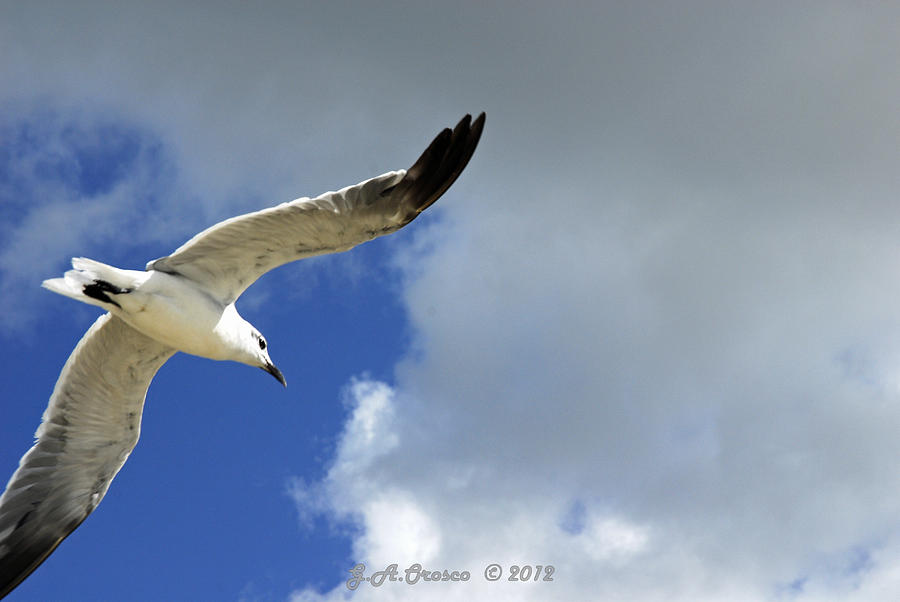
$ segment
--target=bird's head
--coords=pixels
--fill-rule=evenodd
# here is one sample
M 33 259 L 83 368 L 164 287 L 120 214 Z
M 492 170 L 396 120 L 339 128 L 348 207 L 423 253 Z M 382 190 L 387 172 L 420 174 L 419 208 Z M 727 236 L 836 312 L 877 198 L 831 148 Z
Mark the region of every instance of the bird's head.
M 268 352 L 267 343 L 262 334 L 254 330 L 251 336 L 251 351 L 254 355 L 256 361 L 254 364 L 267 372 L 277 379 L 282 385 L 286 387 L 286 381 L 282 373 L 274 364 L 271 360 Z
M 286 382 L 282 373 L 274 364 L 269 355 L 267 342 L 261 333 L 250 323 L 240 316 L 233 304 L 225 308 L 216 328 L 220 338 L 228 350 L 228 355 L 219 359 L 227 359 L 263 369 L 274 377 L 286 388 Z

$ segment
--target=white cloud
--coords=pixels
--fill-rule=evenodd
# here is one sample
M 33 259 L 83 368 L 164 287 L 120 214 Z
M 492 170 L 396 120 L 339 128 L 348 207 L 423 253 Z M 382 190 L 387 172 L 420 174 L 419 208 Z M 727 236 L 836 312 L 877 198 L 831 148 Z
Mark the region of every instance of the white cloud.
M 647 530 L 639 528 L 614 519 L 597 520 L 593 519 L 589 527 L 577 536 L 580 544 L 590 557 L 601 563 L 619 560 L 623 562 L 629 560 L 635 555 L 641 552 L 648 544 L 648 537 Z
M 487 455 L 474 467 L 462 445 L 441 458 L 441 437 L 412 442 L 407 436 L 413 428 L 399 417 L 414 411 L 415 404 L 383 383 L 360 380 L 348 387 L 351 412 L 326 478 L 311 487 L 318 489 L 314 509 L 304 495 L 295 496 L 303 512 L 325 513 L 331 520 L 353 524 L 353 556 L 347 563 L 365 562 L 367 576 L 396 562 L 399 572 L 417 562 L 430 570 L 468 570 L 474 578 L 464 584 L 383 584 L 379 589 L 363 582 L 352 599 L 428 600 L 494 597 L 522 600 L 563 600 L 587 596 L 627 600 L 720 600 L 809 599 L 874 600 L 894 583 L 891 546 L 875 543 L 863 548 L 854 539 L 860 527 L 834 530 L 832 521 L 845 519 L 844 509 L 829 506 L 856 493 L 843 487 L 831 493 L 802 483 L 793 490 L 778 490 L 785 482 L 766 483 L 765 478 L 778 478 L 779 467 L 756 466 L 759 476 L 743 473 L 739 485 L 730 484 L 715 467 L 700 464 L 682 482 L 650 471 L 638 476 L 658 491 L 664 510 L 629 509 L 628 492 L 604 490 L 592 482 L 598 477 L 582 465 L 581 484 L 543 472 L 542 465 L 512 464 Z M 508 573 L 512 565 L 554 565 L 553 582 L 489 583 L 482 576 L 487 564 L 499 562 Z M 338 600 L 350 594 L 343 582 L 324 594 L 308 588 L 294 592 L 291 600 Z M 724 489 L 703 492 L 694 484 L 705 478 L 722 479 Z M 534 440 L 506 434 L 504 444 L 520 452 Z M 460 421 L 450 418 L 441 434 L 460 439 Z M 747 506 L 732 499 L 728 487 L 739 487 L 739 494 L 755 496 Z M 783 453 L 773 455 L 776 462 L 790 461 L 797 452 L 788 445 Z M 822 520 L 806 517 L 821 533 L 805 528 L 803 513 L 822 513 Z M 424 466 L 424 472 L 410 473 L 408 459 Z M 801 464 L 790 476 L 796 479 L 811 466 Z M 760 504 L 757 496 L 773 494 L 772 502 Z M 629 459 L 631 469 L 642 470 Z

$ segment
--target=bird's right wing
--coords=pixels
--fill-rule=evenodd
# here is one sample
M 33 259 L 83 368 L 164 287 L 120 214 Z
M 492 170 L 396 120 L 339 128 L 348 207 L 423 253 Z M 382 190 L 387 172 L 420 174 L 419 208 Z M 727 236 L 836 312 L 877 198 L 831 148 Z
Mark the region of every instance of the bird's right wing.
M 443 129 L 409 170 L 394 171 L 312 199 L 304 198 L 259 211 L 227 219 L 199 233 L 170 255 L 148 263 L 146 268 L 185 277 L 198 284 L 224 304 L 231 303 L 262 274 L 285 263 L 315 255 L 344 251 L 373 238 L 393 232 L 407 224 L 438 199 L 459 176 L 473 154 L 484 126 L 485 116 L 482 112 L 473 122 L 468 114 L 452 129 Z
M 78 526 L 97 506 L 138 440 L 144 399 L 153 375 L 176 351 L 140 333 L 118 318 L 105 314 L 99 318 L 81 339 L 63 368 L 36 434 L 36 443 L 23 457 L 0 499 L 0 598 L 4 597 L 43 562 L 62 540 Z

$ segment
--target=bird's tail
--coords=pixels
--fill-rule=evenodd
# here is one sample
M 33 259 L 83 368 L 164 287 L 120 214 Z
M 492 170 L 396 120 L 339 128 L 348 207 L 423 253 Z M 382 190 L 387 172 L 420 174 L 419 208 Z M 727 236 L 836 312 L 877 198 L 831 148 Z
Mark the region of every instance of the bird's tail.
M 63 277 L 45 280 L 42 284 L 44 288 L 73 299 L 109 310 L 113 306 L 121 308 L 115 297 L 132 291 L 135 284 L 135 278 L 127 270 L 123 270 L 86 258 L 72 258 L 73 269 L 66 272 Z

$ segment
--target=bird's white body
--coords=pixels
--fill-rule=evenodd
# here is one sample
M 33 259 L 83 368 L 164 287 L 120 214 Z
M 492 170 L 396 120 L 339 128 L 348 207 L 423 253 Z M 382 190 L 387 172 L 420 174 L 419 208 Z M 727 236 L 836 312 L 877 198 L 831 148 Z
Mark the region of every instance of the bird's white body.
M 103 307 L 140 332 L 157 341 L 183 352 L 214 360 L 231 360 L 254 365 L 255 354 L 248 354 L 257 344 L 249 339 L 255 329 L 239 315 L 233 303 L 224 304 L 195 281 L 155 270 L 141 271 L 121 269 L 83 258 L 75 258 L 73 268 L 65 277 L 47 280 L 43 286 L 56 292 L 86 303 Z M 100 279 L 128 293 L 105 293 L 115 304 L 88 296 L 83 291 L 83 283 Z
M 216 360 L 243 360 L 243 347 L 240 343 L 242 332 L 249 332 L 251 327 L 239 315 L 233 303 L 222 305 L 190 280 L 160 272 L 150 271 L 149 276 L 132 294 L 121 296 L 122 309 L 112 312 L 133 327 L 154 339 L 186 353 Z

